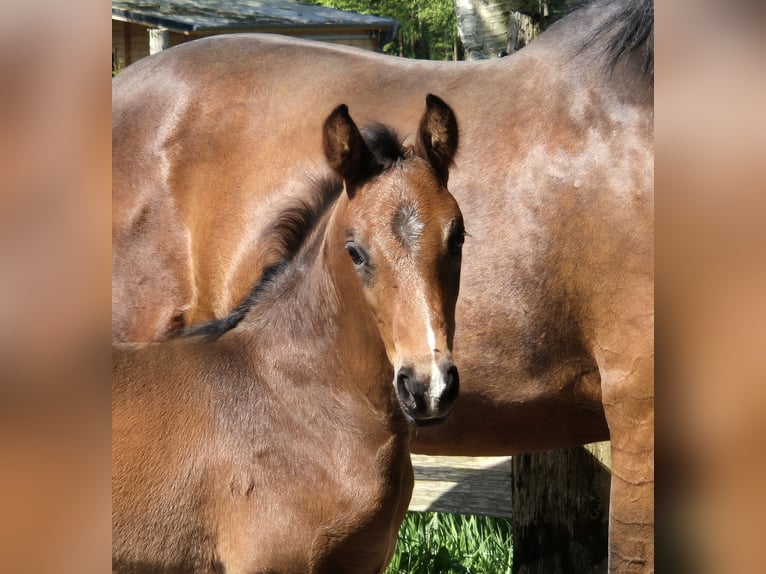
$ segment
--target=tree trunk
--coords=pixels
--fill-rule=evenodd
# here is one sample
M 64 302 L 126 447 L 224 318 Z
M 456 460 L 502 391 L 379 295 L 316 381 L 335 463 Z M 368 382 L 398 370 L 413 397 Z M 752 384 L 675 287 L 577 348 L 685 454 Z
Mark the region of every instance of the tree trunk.
M 537 0 L 454 0 L 459 35 L 465 49 L 466 59 L 484 59 L 512 53 L 530 42 L 545 26 L 553 12 L 561 13 L 562 7 L 568 4 L 567 0 L 559 0 L 552 2 Z
M 511 11 L 509 16 L 507 49 L 508 55 L 520 49 L 529 43 L 540 31 L 540 20 L 536 21 L 531 14 L 519 11 Z
M 459 35 L 464 47 L 466 60 L 494 58 L 505 52 L 507 46 L 508 16 L 513 0 L 454 0 Z
M 512 495 L 513 511 L 513 573 L 518 574 L 586 574 L 607 572 L 609 490 L 611 476 L 608 467 L 611 466 L 608 442 L 587 446 L 512 457 L 513 487 Z

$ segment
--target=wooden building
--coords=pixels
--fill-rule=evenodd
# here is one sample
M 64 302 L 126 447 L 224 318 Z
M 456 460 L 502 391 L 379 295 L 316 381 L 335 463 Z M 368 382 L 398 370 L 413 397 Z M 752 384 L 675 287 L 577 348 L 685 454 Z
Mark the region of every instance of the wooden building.
M 113 69 L 120 69 L 151 53 L 194 39 L 215 34 L 249 32 L 261 32 L 276 33 L 350 45 L 369 50 L 379 51 L 394 38 L 398 27 L 397 20 L 301 3 L 291 0 L 112 0 L 112 57 Z

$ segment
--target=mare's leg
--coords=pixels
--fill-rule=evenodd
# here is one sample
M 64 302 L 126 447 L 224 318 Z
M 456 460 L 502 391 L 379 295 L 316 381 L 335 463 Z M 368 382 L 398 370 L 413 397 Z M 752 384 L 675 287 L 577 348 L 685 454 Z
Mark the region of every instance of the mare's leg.
M 654 572 L 654 378 L 653 313 L 646 313 L 621 326 L 629 332 L 603 339 L 595 350 L 602 376 L 602 396 L 611 438 L 612 469 L 609 528 L 609 571 L 623 573 Z

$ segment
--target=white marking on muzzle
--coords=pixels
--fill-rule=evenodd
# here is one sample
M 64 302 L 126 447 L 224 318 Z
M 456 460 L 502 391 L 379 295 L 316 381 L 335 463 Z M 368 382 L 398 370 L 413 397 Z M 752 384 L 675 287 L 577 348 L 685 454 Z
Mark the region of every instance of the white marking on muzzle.
M 427 394 L 430 408 L 434 412 L 438 411 L 440 399 L 446 389 L 446 381 L 442 372 L 437 362 L 436 352 L 436 337 L 432 327 L 432 324 L 425 297 L 423 297 L 426 322 L 427 339 L 432 359 L 431 372 L 429 390 Z

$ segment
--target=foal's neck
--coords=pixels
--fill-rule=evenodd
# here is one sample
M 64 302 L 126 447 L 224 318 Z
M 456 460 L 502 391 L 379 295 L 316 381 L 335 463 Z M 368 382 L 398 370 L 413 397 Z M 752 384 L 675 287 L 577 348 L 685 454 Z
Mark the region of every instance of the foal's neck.
M 320 364 L 335 389 L 364 395 L 373 409 L 388 413 L 399 410 L 393 389 L 393 368 L 387 357 L 374 317 L 345 248 L 345 226 L 343 217 L 348 200 L 343 192 L 334 202 L 285 271 L 283 277 L 275 283 L 269 296 L 251 312 L 242 324 L 243 331 L 250 331 L 263 342 L 266 332 L 275 345 L 285 346 L 290 345 L 297 361 L 314 361 Z

